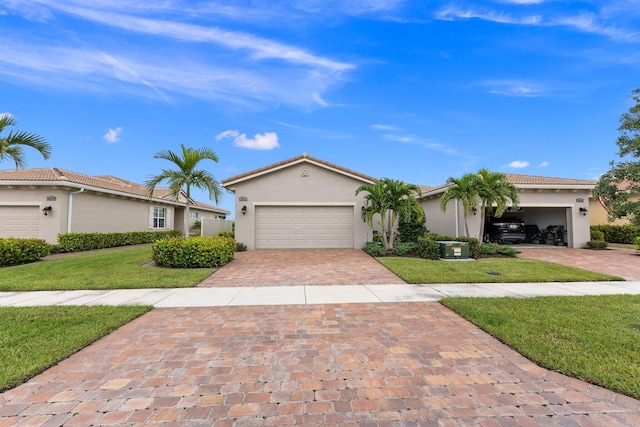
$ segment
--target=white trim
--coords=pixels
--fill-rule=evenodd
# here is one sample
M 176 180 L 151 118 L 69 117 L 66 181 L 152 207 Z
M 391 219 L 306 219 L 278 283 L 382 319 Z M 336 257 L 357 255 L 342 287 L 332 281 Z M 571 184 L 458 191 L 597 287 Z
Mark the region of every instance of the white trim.
M 0 202 L 0 206 L 42 206 L 43 202 Z
M 353 206 L 355 207 L 357 203 L 353 202 L 253 202 L 252 205 L 255 206 Z

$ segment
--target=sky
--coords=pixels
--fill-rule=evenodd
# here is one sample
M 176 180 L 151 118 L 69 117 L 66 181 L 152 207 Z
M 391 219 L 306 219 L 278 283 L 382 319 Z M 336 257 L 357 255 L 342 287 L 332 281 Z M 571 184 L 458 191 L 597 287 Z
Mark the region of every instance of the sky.
M 180 151 L 180 143 L 194 148 L 209 147 L 217 153 L 219 161 L 200 164 L 220 180 L 305 153 L 376 178 L 386 177 L 432 187 L 484 167 L 497 172 L 596 180 L 617 157 L 618 118 L 632 106 L 631 91 L 640 87 L 640 0 L 574 1 L 546 0 L 424 0 L 222 0 L 190 1 L 168 0 L 3 0 L 0 4 L 0 114 L 11 114 L 17 122 L 16 130 L 35 132 L 52 144 L 53 154 L 46 162 L 35 150 L 26 151 L 28 168 L 53 167 L 91 175 L 112 175 L 141 183 L 172 164 L 152 156 L 162 150 Z M 234 195 L 226 192 L 218 206 L 233 212 Z M 212 204 L 205 193 L 193 191 L 194 199 Z M 0 170 L 15 167 L 4 161 Z

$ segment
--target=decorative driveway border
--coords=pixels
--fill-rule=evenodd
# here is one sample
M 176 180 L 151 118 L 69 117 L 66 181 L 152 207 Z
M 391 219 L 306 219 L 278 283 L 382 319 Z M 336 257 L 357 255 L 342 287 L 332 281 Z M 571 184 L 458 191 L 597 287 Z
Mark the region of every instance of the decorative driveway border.
M 221 268 L 198 285 L 200 287 L 224 287 L 247 286 L 261 287 L 270 286 L 311 286 L 379 284 L 404 284 L 405 282 L 360 249 L 290 249 L 286 250 L 271 249 L 267 250 L 254 250 L 236 253 L 235 260 Z
M 28 426 L 144 425 L 258 426 L 271 425 L 394 426 L 398 425 L 553 426 L 640 426 L 640 401 L 540 368 L 438 303 L 398 303 L 156 309 L 126 325 L 21 386 L 0 395 L 0 426 Z

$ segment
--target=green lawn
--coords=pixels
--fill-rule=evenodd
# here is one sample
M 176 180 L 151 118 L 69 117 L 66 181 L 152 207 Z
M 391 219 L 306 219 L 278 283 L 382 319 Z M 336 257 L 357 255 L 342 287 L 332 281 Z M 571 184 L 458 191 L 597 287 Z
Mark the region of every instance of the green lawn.
M 637 246 L 633 244 L 612 243 L 608 243 L 608 246 L 611 248 L 633 249 L 637 249 Z
M 600 281 L 624 280 L 622 278 L 588 271 L 543 261 L 519 258 L 486 258 L 467 262 L 459 261 L 452 262 L 427 260 L 418 258 L 396 257 L 381 257 L 376 259 L 405 281 L 409 283 L 484 283 L 547 282 Z
M 214 272 L 213 268 L 195 269 L 181 269 L 144 267 L 151 259 L 151 245 L 126 247 L 104 251 L 70 255 L 66 257 L 0 269 L 0 291 L 70 290 L 145 288 L 189 287 L 195 285 Z
M 0 381 L 0 392 L 18 385 L 126 323 L 150 310 L 152 307 L 140 306 L 135 307 L 81 306 L 49 306 L 45 307 L 0 307 Z
M 640 398 L 640 296 L 616 295 L 612 296 L 542 297 L 524 299 L 506 298 L 450 298 L 440 301 L 445 305 L 541 366 L 590 382 L 635 398 Z

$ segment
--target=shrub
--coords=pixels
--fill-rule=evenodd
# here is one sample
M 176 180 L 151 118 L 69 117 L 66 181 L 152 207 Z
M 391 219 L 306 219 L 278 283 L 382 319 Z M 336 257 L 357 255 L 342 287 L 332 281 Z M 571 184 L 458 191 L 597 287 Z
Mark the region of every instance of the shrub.
M 636 237 L 640 236 L 640 226 L 632 225 L 625 225 L 621 226 L 604 224 L 602 225 L 597 225 L 591 226 L 591 230 L 595 230 L 603 232 L 605 241 L 611 243 L 634 244 Z
M 406 243 L 398 241 L 394 241 L 394 254 L 398 256 L 404 256 L 410 253 L 414 253 L 416 250 L 418 245 L 417 242 L 408 242 Z
M 437 260 L 440 258 L 440 250 L 439 245 L 436 240 L 429 237 L 419 237 L 416 251 L 417 255 L 424 259 Z
M 374 241 L 370 241 L 365 243 L 363 250 L 368 254 L 375 257 L 378 257 L 386 255 L 386 251 L 383 247 L 381 243 Z
M 496 254 L 514 257 L 521 252 L 511 247 L 501 245 L 494 243 L 486 243 L 480 245 L 479 250 L 479 254 L 484 255 L 496 255 Z
M 640 237 L 637 237 L 635 241 L 635 246 L 636 244 L 637 250 L 639 250 L 640 252 Z
M 217 238 L 218 237 L 235 238 L 235 234 L 234 231 L 221 231 L 217 234 Z
M 425 225 L 426 217 L 423 212 L 420 220 L 418 217 L 418 213 L 412 210 L 407 217 L 400 215 L 397 228 L 399 240 L 404 243 L 417 243 L 419 238 L 424 236 L 427 232 Z
M 480 241 L 476 238 L 463 236 L 455 237 L 448 236 L 430 232 L 426 235 L 427 237 L 437 241 L 449 241 L 468 242 L 469 246 L 469 256 L 472 258 L 477 258 L 480 253 Z
M 604 232 L 601 231 L 593 228 L 591 228 L 590 233 L 590 240 L 595 241 L 603 241 L 605 240 L 605 236 Z
M 58 235 L 58 247 L 60 252 L 74 252 L 99 249 L 122 246 L 151 243 L 164 238 L 182 236 L 181 230 L 168 230 L 166 231 L 151 231 L 135 232 L 113 233 L 67 233 Z
M 247 245 L 241 242 L 237 242 L 236 245 L 236 252 L 243 252 L 247 250 Z
M 591 240 L 586 243 L 588 249 L 605 249 L 608 247 L 608 243 L 604 241 L 600 240 Z
M 232 260 L 236 249 L 236 243 L 234 239 L 225 237 L 195 237 L 187 239 L 180 237 L 159 240 L 154 243 L 152 247 L 153 259 L 158 265 L 175 268 L 215 268 L 223 266 Z
M 0 238 L 0 266 L 7 266 L 34 262 L 50 254 L 51 246 L 45 241 L 41 239 L 29 238 L 11 238 Z

